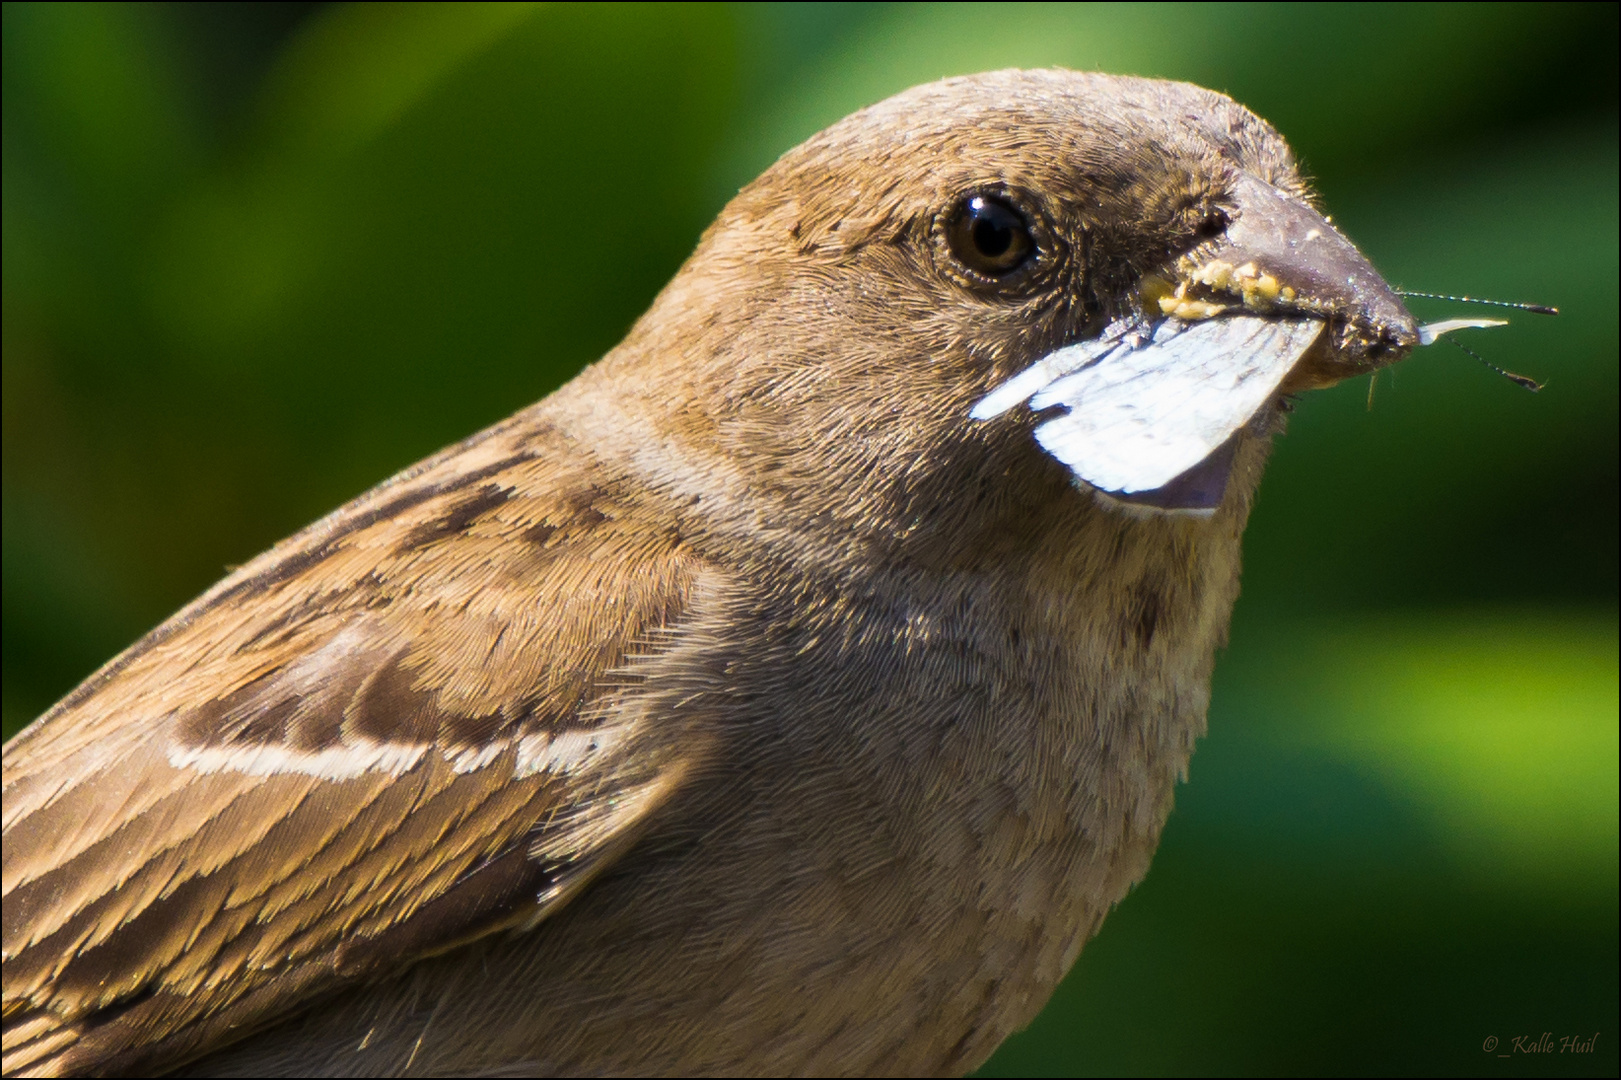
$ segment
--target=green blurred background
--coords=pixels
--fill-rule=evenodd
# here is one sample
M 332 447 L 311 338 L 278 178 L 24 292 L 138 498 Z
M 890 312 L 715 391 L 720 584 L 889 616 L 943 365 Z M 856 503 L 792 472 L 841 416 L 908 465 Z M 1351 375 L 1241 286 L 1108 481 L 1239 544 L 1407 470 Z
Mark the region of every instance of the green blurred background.
M 1330 211 L 1397 285 L 1557 304 L 1566 314 L 1463 338 L 1498 364 L 1548 381 L 1534 397 L 1443 345 L 1382 376 L 1370 409 L 1366 379 L 1306 398 L 1274 458 L 1248 538 L 1246 578 L 1204 741 L 1152 872 L 1088 949 L 1044 1016 L 992 1059 L 987 1074 L 1615 1074 L 1617 1070 L 1617 9 L 1615 5 L 566 7 L 266 4 L 4 5 L 3 709 L 8 734 L 233 565 L 412 461 L 537 399 L 616 342 L 730 195 L 788 147 L 855 108 L 948 73 L 1054 64 L 1187 79 L 1228 92 L 1279 126 L 1317 180 Z M 1594 1053 L 1513 1054 L 1513 1036 L 1598 1036 Z M 1495 314 L 1417 301 L 1421 318 Z

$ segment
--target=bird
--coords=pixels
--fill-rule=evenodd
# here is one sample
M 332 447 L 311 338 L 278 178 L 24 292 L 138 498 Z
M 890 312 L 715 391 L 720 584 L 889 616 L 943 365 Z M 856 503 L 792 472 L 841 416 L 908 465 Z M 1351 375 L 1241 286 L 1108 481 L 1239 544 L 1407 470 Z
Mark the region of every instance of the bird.
M 243 565 L 92 675 L 4 748 L 4 1074 L 18 1075 L 964 1074 L 1034 1018 L 1108 913 L 1145 874 L 1206 718 L 1213 668 L 1239 588 L 1242 535 L 1271 445 L 1296 395 L 1396 363 L 1449 327 L 1420 328 L 1397 294 L 1323 212 L 1281 134 L 1228 96 L 1183 83 L 1049 68 L 960 76 L 913 88 L 843 119 L 786 153 L 730 202 L 623 342 L 547 398 L 411 467 Z

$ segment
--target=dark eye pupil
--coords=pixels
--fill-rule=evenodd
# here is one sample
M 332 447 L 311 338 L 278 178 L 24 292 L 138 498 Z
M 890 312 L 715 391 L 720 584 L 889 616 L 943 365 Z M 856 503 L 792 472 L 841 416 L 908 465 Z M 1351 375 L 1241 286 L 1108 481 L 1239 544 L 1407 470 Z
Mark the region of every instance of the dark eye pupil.
M 983 213 L 975 220 L 973 226 L 973 238 L 976 246 L 983 255 L 993 258 L 1004 254 L 1013 244 L 1014 229 L 998 215 L 991 213 Z
M 948 227 L 947 237 L 953 254 L 971 269 L 991 277 L 1003 276 L 1022 265 L 1036 249 L 1024 217 L 1002 200 L 989 196 L 974 196 L 964 202 Z

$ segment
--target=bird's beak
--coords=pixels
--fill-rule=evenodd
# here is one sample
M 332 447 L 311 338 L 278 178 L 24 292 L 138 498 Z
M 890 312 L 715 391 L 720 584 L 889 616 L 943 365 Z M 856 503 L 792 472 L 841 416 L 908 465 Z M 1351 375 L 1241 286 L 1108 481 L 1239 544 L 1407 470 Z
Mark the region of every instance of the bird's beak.
M 1397 362 L 1421 342 L 1420 328 L 1401 300 L 1352 243 L 1310 205 L 1249 174 L 1241 174 L 1231 190 L 1237 213 L 1222 237 L 1177 261 L 1167 278 L 1153 276 L 1145 280 L 1144 293 L 1151 312 L 1190 321 L 1241 314 L 1285 319 L 1303 317 L 1323 320 L 1326 330 L 1294 365 L 1283 385 L 1285 392 L 1320 387 Z

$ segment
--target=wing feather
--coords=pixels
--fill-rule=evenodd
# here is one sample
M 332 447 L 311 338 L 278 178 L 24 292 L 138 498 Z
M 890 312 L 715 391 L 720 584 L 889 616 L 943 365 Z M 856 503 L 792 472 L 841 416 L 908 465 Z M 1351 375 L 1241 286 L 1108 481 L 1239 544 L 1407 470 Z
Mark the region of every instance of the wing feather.
M 704 570 L 667 524 L 647 519 L 541 424 L 513 422 L 468 442 L 383 486 L 247 565 L 110 664 L 5 748 L 4 1067 L 7 1074 L 163 1070 L 267 1024 L 318 994 L 501 928 L 533 925 L 611 860 L 680 780 L 692 751 L 673 729 L 614 707 L 636 680 L 638 661 L 677 635 Z

